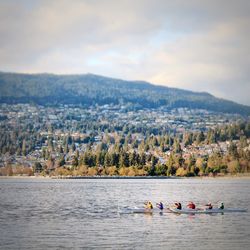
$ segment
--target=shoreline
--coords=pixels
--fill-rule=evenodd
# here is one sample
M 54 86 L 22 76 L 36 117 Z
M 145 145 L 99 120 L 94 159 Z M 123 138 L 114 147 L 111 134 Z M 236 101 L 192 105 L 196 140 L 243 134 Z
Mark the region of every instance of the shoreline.
M 39 176 L 41 175 L 35 176 L 0 176 L 0 180 L 3 179 L 136 179 L 134 180 L 143 179 L 145 180 L 150 179 L 178 179 L 250 179 L 250 173 L 245 173 L 247 174 L 226 175 L 222 176 L 194 176 L 190 177 L 170 176 Z

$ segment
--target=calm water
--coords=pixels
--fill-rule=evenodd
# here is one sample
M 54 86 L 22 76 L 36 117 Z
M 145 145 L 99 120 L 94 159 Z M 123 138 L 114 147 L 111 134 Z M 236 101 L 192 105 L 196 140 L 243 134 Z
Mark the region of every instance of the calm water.
M 61 249 L 65 248 L 103 249 L 218 249 L 250 249 L 250 181 L 237 179 L 215 179 L 203 180 L 195 179 L 161 180 L 52 180 L 30 179 L 0 179 L 0 249 Z M 197 215 L 155 214 L 151 215 L 141 214 L 118 214 L 118 207 L 133 206 L 140 206 L 144 201 L 149 199 L 154 202 L 162 200 L 166 202 L 181 201 L 186 202 L 191 200 L 197 203 L 203 204 L 208 201 L 215 202 L 223 201 L 227 207 L 234 207 L 247 208 L 249 212 L 243 213 L 208 215 Z

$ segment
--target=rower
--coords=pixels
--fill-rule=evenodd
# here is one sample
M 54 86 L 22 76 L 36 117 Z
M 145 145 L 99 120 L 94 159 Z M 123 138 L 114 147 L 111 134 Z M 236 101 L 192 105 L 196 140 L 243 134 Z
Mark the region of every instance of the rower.
M 187 206 L 187 208 L 191 209 L 195 209 L 196 207 L 194 203 L 193 202 L 189 202 Z
M 156 203 L 156 206 L 161 210 L 163 210 L 164 209 L 163 204 L 162 202 L 158 202 L 160 203 Z
M 224 204 L 222 202 L 219 208 L 220 209 L 224 209 Z
M 175 203 L 176 209 L 181 210 L 182 208 L 182 206 L 180 202 L 177 202 Z
M 145 203 L 145 208 L 148 209 L 153 209 L 153 203 L 152 205 L 151 201 L 147 201 L 149 202 Z
M 212 209 L 213 209 L 213 207 L 211 203 L 209 203 L 205 205 L 209 210 Z

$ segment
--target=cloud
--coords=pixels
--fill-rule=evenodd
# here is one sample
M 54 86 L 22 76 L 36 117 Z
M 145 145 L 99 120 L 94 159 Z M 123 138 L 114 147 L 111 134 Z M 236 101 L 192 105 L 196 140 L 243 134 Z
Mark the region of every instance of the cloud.
M 76 73 L 84 73 L 89 72 L 126 79 L 146 80 L 158 84 L 200 91 L 206 91 L 221 97 L 250 105 L 249 94 L 250 78 L 249 69 L 250 61 L 249 56 L 250 24 L 250 2 L 246 0 L 235 1 L 217 0 L 203 1 L 193 0 L 189 1 L 141 0 L 134 1 L 130 0 L 108 0 L 98 1 L 94 0 L 28 1 L 6 1 L 0 2 L 0 70 L 5 71 L 31 72 Z

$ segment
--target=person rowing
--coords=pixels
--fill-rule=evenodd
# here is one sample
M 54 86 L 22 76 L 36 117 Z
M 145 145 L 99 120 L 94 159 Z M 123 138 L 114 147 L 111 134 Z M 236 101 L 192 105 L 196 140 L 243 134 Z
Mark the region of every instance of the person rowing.
M 221 203 L 220 207 L 218 208 L 220 209 L 224 209 L 224 203 Z
M 191 209 L 195 209 L 197 207 L 195 205 L 192 201 L 188 203 L 187 208 Z
M 176 209 L 181 210 L 182 208 L 182 206 L 180 202 L 177 202 L 174 204 Z
M 157 208 L 159 208 L 161 210 L 165 209 L 164 208 L 163 203 L 161 202 L 157 203 L 156 204 Z
M 147 201 L 149 202 L 144 203 L 146 209 L 153 209 L 153 205 L 151 201 Z
M 209 203 L 205 205 L 207 210 L 208 208 L 209 210 L 213 209 L 213 207 L 211 203 Z

